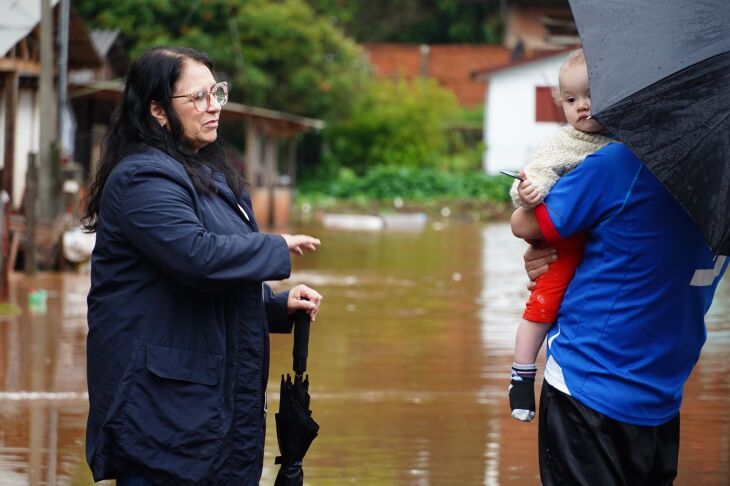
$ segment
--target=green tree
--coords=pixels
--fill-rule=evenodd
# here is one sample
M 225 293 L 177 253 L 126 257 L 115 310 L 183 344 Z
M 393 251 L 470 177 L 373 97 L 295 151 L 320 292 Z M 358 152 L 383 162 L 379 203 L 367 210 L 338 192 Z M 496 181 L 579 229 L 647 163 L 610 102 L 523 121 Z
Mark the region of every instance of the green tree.
M 94 28 L 120 29 L 132 56 L 153 45 L 172 44 L 189 46 L 208 52 L 216 65 L 219 77 L 228 79 L 232 86 L 231 99 L 309 116 L 330 119 L 343 115 L 367 74 L 367 67 L 359 47 L 338 30 L 328 19 L 317 15 L 304 0 L 195 0 L 187 2 L 167 0 L 76 0 L 75 7 Z
M 236 19 L 241 35 L 243 57 L 249 61 L 243 72 L 248 84 L 251 99 L 266 102 L 268 106 L 292 112 L 335 119 L 343 116 L 352 99 L 361 89 L 368 76 L 367 65 L 359 46 L 336 29 L 327 19 L 317 16 L 303 0 L 287 0 L 276 2 L 265 0 L 248 1 L 239 11 Z M 258 97 L 257 91 L 261 91 L 266 97 Z
M 359 173 L 378 165 L 411 167 L 464 168 L 472 166 L 473 153 L 460 153 L 458 135 L 447 129 L 458 118 L 458 108 L 453 96 L 433 83 L 421 80 L 411 83 L 373 82 L 361 49 L 342 32 L 349 26 L 359 32 L 404 39 L 427 34 L 423 41 L 479 39 L 474 28 L 484 25 L 482 7 L 472 2 L 460 9 L 456 0 L 420 0 L 352 2 L 340 0 L 103 0 L 75 0 L 74 6 L 93 28 L 120 29 L 132 57 L 151 46 L 169 44 L 190 46 L 209 53 L 216 66 L 216 78 L 228 80 L 232 87 L 231 100 L 326 119 L 328 128 L 317 137 L 308 137 L 304 146 L 318 157 L 323 145 L 328 168 L 349 167 Z M 476 11 L 473 20 L 462 14 Z
M 308 0 L 315 10 L 331 18 L 350 35 L 362 42 L 458 43 L 500 43 L 502 38 L 501 7 L 503 0 Z

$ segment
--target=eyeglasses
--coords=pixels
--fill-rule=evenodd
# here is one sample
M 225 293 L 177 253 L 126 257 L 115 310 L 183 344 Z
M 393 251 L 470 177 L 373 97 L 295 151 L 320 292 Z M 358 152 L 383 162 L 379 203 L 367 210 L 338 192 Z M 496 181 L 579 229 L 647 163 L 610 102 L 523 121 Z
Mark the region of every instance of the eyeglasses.
M 227 82 L 221 82 L 216 84 L 209 90 L 201 89 L 193 93 L 174 96 L 171 98 L 188 98 L 193 102 L 195 109 L 199 112 L 206 112 L 210 106 L 210 95 L 213 95 L 220 106 L 225 105 L 228 99 L 228 87 Z

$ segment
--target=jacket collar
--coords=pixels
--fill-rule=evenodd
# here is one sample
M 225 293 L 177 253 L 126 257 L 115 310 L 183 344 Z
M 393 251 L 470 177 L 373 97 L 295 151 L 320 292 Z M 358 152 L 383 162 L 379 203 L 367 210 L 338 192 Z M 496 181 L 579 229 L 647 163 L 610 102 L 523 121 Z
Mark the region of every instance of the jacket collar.
M 215 184 L 217 189 L 217 195 L 226 201 L 245 223 L 250 226 L 253 230 L 258 232 L 258 226 L 255 219 L 250 200 L 245 193 L 237 197 L 228 185 L 222 172 L 214 171 L 209 167 L 205 166 L 205 168 L 211 175 L 211 177 Z M 242 207 L 248 218 L 240 211 Z

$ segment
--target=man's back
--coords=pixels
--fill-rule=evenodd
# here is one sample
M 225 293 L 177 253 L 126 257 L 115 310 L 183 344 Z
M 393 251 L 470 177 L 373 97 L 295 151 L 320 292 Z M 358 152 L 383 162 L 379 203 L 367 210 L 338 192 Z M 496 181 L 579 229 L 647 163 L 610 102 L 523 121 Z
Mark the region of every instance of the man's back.
M 549 357 L 545 375 L 548 382 L 588 406 L 617 420 L 638 425 L 658 425 L 675 416 L 680 406 L 682 387 L 698 357 L 706 335 L 703 317 L 709 306 L 717 284 L 727 264 L 725 257 L 716 258 L 690 218 L 676 201 L 637 158 L 622 144 L 611 144 L 592 155 L 557 183 L 546 201 L 550 221 L 560 235 L 566 237 L 581 231 L 588 231 L 585 255 L 566 293 L 557 322 L 548 337 Z

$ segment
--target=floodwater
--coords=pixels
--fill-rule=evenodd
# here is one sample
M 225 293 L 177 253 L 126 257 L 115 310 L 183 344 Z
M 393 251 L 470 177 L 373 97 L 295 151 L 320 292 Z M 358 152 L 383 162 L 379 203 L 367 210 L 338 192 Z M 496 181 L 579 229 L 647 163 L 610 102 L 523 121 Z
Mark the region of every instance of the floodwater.
M 514 333 L 527 292 L 520 260 L 524 245 L 512 237 L 506 224 L 481 225 L 445 221 L 429 223 L 423 231 L 333 231 L 317 226 L 289 229 L 314 234 L 324 241 L 319 252 L 296 258 L 292 278 L 284 284 L 308 283 L 326 296 L 311 336 L 309 366 L 313 415 L 322 428 L 305 459 L 305 483 L 313 485 L 460 485 L 539 484 L 536 454 L 536 424 L 522 424 L 510 419 L 506 397 Z M 21 316 L 0 318 L 0 485 L 87 485 L 91 482 L 83 451 L 87 398 L 85 387 L 85 299 L 89 283 L 87 274 L 12 275 L 10 301 L 22 306 Z M 678 484 L 726 485 L 730 474 L 730 290 L 727 277 L 720 287 L 708 319 L 709 338 L 700 361 L 686 387 Z M 291 369 L 291 335 L 273 336 L 269 404 L 271 412 L 278 408 L 278 375 Z M 270 412 L 262 485 L 273 484 L 277 469 L 274 417 Z M 48 290 L 47 309 L 28 307 L 28 292 L 32 287 Z

